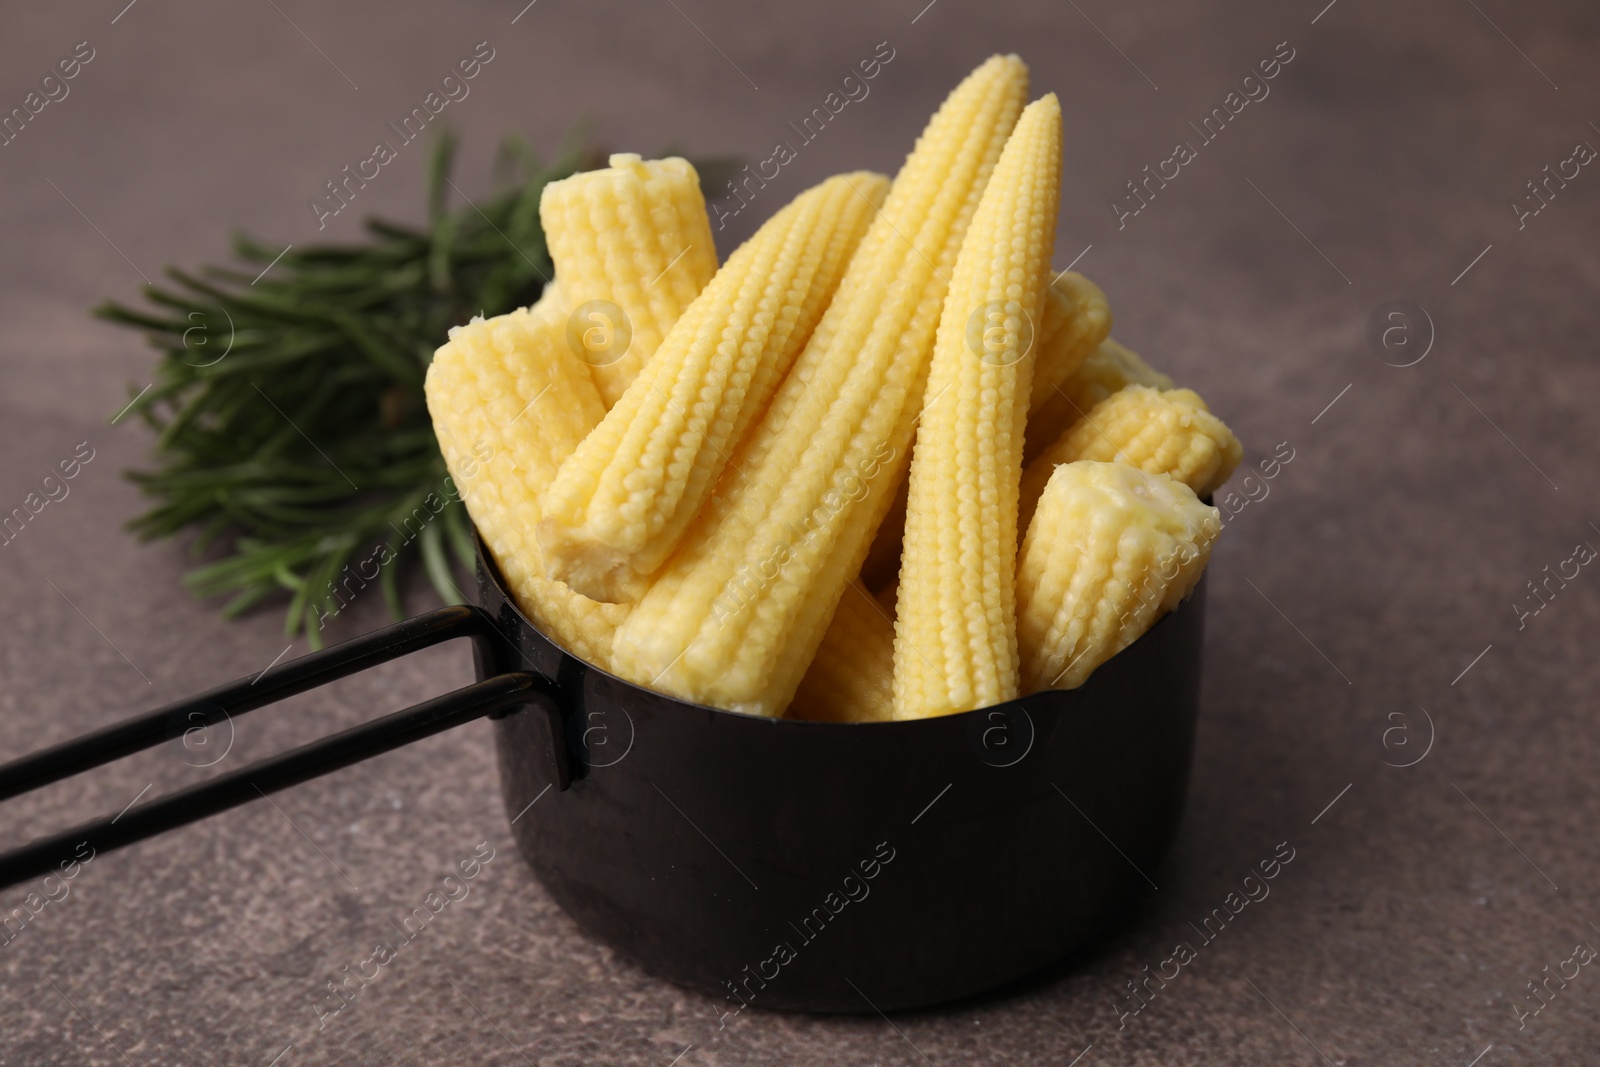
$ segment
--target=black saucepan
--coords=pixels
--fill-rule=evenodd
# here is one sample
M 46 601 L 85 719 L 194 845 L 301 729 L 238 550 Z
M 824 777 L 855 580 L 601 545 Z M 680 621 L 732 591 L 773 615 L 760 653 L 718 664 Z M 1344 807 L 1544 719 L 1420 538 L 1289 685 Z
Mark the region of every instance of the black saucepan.
M 1050 964 L 1106 927 L 1149 881 L 1175 833 L 1186 788 L 1197 708 L 1204 609 L 1203 588 L 1074 691 L 1050 691 L 969 713 L 913 722 L 837 724 L 762 719 L 691 704 L 625 682 L 562 651 L 529 622 L 480 548 L 479 605 L 441 608 L 0 767 L 1 800 L 433 644 L 459 637 L 472 639 L 478 683 L 0 856 L 0 886 L 49 873 L 85 843 L 101 853 L 244 803 L 482 716 L 494 719 L 504 801 L 519 848 L 549 892 L 588 932 L 670 981 L 726 998 L 728 1013 L 746 1006 L 846 1013 L 927 1005 L 991 989 Z

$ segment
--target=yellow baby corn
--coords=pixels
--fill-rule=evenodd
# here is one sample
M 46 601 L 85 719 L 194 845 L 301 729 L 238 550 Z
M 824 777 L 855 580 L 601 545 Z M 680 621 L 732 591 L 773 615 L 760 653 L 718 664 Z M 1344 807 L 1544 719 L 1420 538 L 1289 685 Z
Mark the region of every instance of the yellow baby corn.
M 1068 271 L 1056 276 L 1046 291 L 1029 404 L 1030 416 L 1058 394 L 1058 389 L 1108 337 L 1112 324 L 1112 315 L 1103 291 L 1082 274 Z
M 826 308 L 861 237 L 887 191 L 888 179 L 868 171 L 837 176 L 806 192 L 776 214 L 719 270 L 603 421 L 566 462 L 549 490 L 538 536 L 552 575 L 591 597 L 609 602 L 637 599 L 674 548 L 723 473 L 730 454 L 766 406 Z
M 1021 491 L 1025 516 L 1030 513 L 1055 465 L 1081 460 L 1126 462 L 1150 474 L 1167 474 L 1185 483 L 1201 498 L 1209 496 L 1226 481 L 1242 458 L 1242 445 L 1223 422 L 1210 413 L 1203 400 L 1190 389 L 1158 390 L 1133 384 L 1102 400 L 1024 469 Z
M 577 317 L 568 330 L 568 341 L 587 362 L 606 407 L 615 403 L 675 322 L 717 270 L 717 259 L 698 176 L 692 165 L 680 158 L 645 161 L 635 154 L 615 154 L 606 169 L 583 172 L 545 186 L 540 201 L 541 220 L 567 311 Z M 627 317 L 627 327 L 617 320 L 616 307 Z
M 1019 58 L 994 56 L 969 76 L 940 107 L 901 170 L 822 319 L 785 381 L 731 461 L 740 476 L 727 479 L 617 634 L 612 654 L 618 673 L 666 692 L 714 706 L 773 717 L 785 710 L 891 500 L 893 479 L 916 426 L 939 315 L 963 234 L 1025 99 L 1027 72 Z
M 876 600 L 857 579 L 846 587 L 833 617 L 785 715 L 811 721 L 848 722 L 883 721 L 891 720 L 894 631 L 891 612 Z
M 1150 475 L 1122 463 L 1076 462 L 1055 467 L 1025 536 L 1017 573 L 1018 627 L 1023 693 L 1079 687 L 1097 666 L 1126 647 L 1189 594 L 1204 568 L 1221 525 L 1217 510 L 1201 503 L 1187 486 L 1162 474 Z
M 603 417 L 604 409 L 586 366 L 565 347 L 561 323 L 545 320 L 526 308 L 452 329 L 450 340 L 436 352 L 426 378 L 426 398 L 442 453 L 469 514 L 517 600 L 537 625 L 570 651 L 603 667 L 608 665 L 612 633 L 626 615 L 626 606 L 594 603 L 548 577 L 532 532 L 540 514 L 536 488 L 549 482 L 561 462 Z
M 1053 93 L 1029 105 L 1023 113 L 986 188 L 960 252 L 942 314 L 912 463 L 899 585 L 894 662 L 894 718 L 901 720 L 957 713 L 1014 699 L 1018 694 L 1015 595 L 1018 483 L 1033 364 L 1031 325 L 1040 321 L 1060 194 L 1060 107 Z
M 1176 387 L 1170 377 L 1153 369 L 1136 353 L 1108 337 L 1097 346 L 1073 372 L 1046 396 L 1039 395 L 1037 375 L 1026 435 L 1024 462 L 1030 462 L 1097 403 L 1131 383 L 1164 390 Z

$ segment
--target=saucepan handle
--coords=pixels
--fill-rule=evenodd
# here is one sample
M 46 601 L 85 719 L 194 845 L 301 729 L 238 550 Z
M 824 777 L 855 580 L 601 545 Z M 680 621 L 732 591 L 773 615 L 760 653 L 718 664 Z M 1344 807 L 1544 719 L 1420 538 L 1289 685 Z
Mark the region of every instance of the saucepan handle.
M 86 844 L 97 855 L 248 802 L 475 719 L 532 704 L 545 712 L 555 733 L 552 748 L 558 763 L 562 761 L 560 722 L 551 682 L 531 672 L 506 672 L 185 789 L 31 843 L 0 856 L 0 887 L 53 871 Z M 494 645 L 500 639 L 492 616 L 475 606 L 453 606 L 439 609 L 271 668 L 257 677 L 240 680 L 0 766 L 0 801 L 161 743 L 184 732 L 205 727 L 443 641 L 461 637 L 472 638 L 480 669 L 500 661 Z M 565 787 L 567 768 L 558 765 L 554 778 Z

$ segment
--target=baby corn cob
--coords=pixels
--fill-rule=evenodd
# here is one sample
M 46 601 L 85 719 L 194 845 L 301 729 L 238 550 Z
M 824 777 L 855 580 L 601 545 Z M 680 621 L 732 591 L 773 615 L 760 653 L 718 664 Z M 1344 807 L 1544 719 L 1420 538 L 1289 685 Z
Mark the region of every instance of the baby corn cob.
M 1221 525 L 1217 510 L 1201 503 L 1187 486 L 1162 474 L 1149 475 L 1121 463 L 1075 462 L 1055 467 L 1024 538 L 1017 576 L 1018 628 L 1023 693 L 1079 687 L 1096 667 L 1127 646 L 1189 594 L 1204 568 Z
M 1103 291 L 1085 276 L 1068 270 L 1055 277 L 1046 292 L 1029 405 L 1030 416 L 1057 394 L 1057 390 L 1107 338 L 1112 324 L 1111 312 Z
M 785 715 L 789 717 L 813 721 L 844 722 L 890 721 L 892 700 L 894 628 L 891 612 L 878 602 L 858 580 L 849 584 Z
M 1191 390 L 1159 390 L 1132 384 L 1101 401 L 1024 469 L 1021 491 L 1025 516 L 1031 509 L 1056 465 L 1081 460 L 1124 462 L 1151 474 L 1167 474 L 1186 484 L 1200 497 L 1207 497 L 1223 484 L 1242 459 L 1242 445 L 1223 422 L 1210 413 L 1203 400 Z
M 635 601 L 674 548 L 721 476 L 730 454 L 770 399 L 822 315 L 889 183 L 882 175 L 860 172 L 832 177 L 779 211 L 719 270 L 600 425 L 565 463 L 547 493 L 539 536 L 552 576 L 601 601 Z
M 616 635 L 612 657 L 620 674 L 675 695 L 732 710 L 774 716 L 786 709 L 851 576 L 858 574 L 869 542 L 892 498 L 892 480 L 916 427 L 937 323 L 960 242 L 1024 100 L 1027 70 L 1018 57 L 992 57 L 953 91 L 924 131 L 853 258 L 830 306 L 766 412 L 749 433 L 730 464 L 741 476 L 727 479 Z
M 485 321 L 480 319 L 452 330 L 450 340 L 436 352 L 426 377 L 426 399 L 443 456 L 474 523 L 517 600 L 538 626 L 571 652 L 603 667 L 608 664 L 612 634 L 626 614 L 626 606 L 596 603 L 549 579 L 532 533 L 540 511 L 535 487 L 546 484 L 562 461 L 603 417 L 604 409 L 586 366 L 567 349 L 561 331 L 565 325 L 523 309 Z
M 896 621 L 893 715 L 898 720 L 946 715 L 1001 703 L 1018 696 L 1015 596 L 1018 491 L 1024 430 L 1033 368 L 1031 323 L 1040 322 L 1060 195 L 1060 107 L 1053 93 L 1027 106 L 1007 143 L 962 246 L 940 320 L 927 389 L 929 400 L 920 424 L 912 462 Z
M 716 270 L 716 255 L 697 172 L 682 158 L 644 161 L 636 154 L 614 154 L 608 168 L 580 173 L 545 186 L 541 195 L 540 216 L 567 310 L 581 317 L 568 331 L 568 340 L 588 364 L 605 406 L 613 405 Z M 631 333 L 615 320 L 615 307 L 626 316 Z
M 1038 387 L 1040 380 L 1037 374 L 1026 434 L 1024 462 L 1029 463 L 1097 403 L 1131 383 L 1164 390 L 1175 388 L 1175 384 L 1170 377 L 1153 369 L 1136 353 L 1108 337 L 1084 359 L 1081 365 L 1046 395 L 1041 396 Z

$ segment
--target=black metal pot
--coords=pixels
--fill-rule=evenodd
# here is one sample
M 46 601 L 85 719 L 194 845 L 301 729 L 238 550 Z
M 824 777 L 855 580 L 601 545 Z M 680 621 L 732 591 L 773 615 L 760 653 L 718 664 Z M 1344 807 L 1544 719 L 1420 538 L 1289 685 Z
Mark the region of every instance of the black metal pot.
M 494 718 L 504 799 L 519 848 L 549 892 L 587 931 L 670 981 L 727 998 L 727 1005 L 848 1013 L 929 1005 L 996 987 L 1052 963 L 1105 928 L 1151 879 L 1176 830 L 1187 785 L 1198 697 L 1204 606 L 1202 589 L 1074 691 L 1050 691 L 969 713 L 913 722 L 834 724 L 758 718 L 690 704 L 631 684 L 565 653 L 535 628 L 507 595 L 497 570 L 480 550 L 479 606 L 439 609 L 0 767 L 1 800 L 446 639 L 473 640 L 478 683 L 231 773 L 0 855 L 0 886 L 51 872 L 85 842 L 100 853 L 202 818 L 482 716 Z

